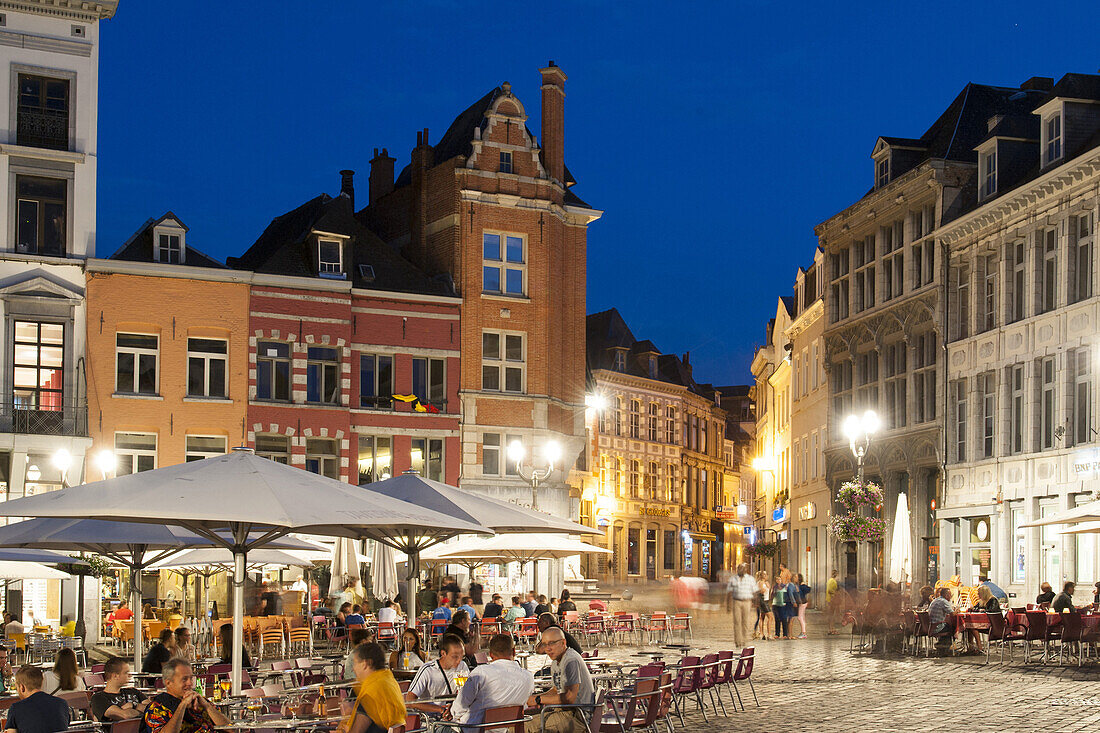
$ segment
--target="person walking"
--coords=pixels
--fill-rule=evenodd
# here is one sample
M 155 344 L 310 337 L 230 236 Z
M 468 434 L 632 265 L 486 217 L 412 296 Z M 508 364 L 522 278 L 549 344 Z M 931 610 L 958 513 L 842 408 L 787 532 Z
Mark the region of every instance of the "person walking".
M 838 569 L 833 569 L 826 584 L 825 598 L 826 604 L 826 612 L 829 635 L 835 635 L 839 633 L 837 628 L 839 616 L 838 609 L 840 604 L 839 585 L 837 579 L 838 573 Z
M 807 638 L 806 614 L 809 603 L 809 597 L 812 589 L 805 583 L 803 574 L 799 573 L 795 575 L 800 599 L 800 603 L 798 607 L 797 617 L 800 624 L 800 635 L 796 638 L 803 639 Z
M 747 564 L 739 564 L 736 574 L 732 575 L 729 582 L 730 593 L 732 598 L 733 629 L 735 646 L 744 647 L 752 637 L 753 632 L 752 621 L 754 614 L 753 604 L 757 590 L 757 583 L 749 573 Z
M 762 640 L 768 640 L 767 632 L 772 623 L 771 598 L 771 590 L 765 571 L 759 571 L 756 576 L 758 589 L 756 598 L 757 604 L 757 627 L 759 630 L 759 638 Z

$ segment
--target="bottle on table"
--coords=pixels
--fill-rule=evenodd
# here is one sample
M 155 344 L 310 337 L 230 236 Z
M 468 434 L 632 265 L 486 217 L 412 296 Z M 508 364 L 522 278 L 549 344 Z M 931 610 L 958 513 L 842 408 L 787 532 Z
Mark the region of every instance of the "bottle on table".
M 319 715 L 324 715 L 326 711 L 326 702 L 327 700 L 324 687 L 324 683 L 321 683 L 319 689 L 317 701 L 317 711 Z

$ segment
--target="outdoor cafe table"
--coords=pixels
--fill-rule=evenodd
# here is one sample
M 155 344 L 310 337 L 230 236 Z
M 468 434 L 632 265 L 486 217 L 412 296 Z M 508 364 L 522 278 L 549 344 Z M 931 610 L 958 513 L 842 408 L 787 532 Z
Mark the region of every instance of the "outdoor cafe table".
M 266 719 L 262 715 L 257 721 L 243 720 L 220 726 L 215 726 L 214 731 L 248 731 L 270 729 L 287 730 L 310 729 L 322 728 L 329 729 L 333 728 L 343 720 L 343 716 L 339 715 L 320 717 Z

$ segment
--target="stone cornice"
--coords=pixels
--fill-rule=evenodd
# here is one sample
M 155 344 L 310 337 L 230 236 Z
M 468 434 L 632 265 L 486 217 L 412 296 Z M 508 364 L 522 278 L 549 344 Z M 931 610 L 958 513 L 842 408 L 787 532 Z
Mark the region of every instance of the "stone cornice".
M 824 305 L 823 301 L 820 297 L 808 308 L 802 311 L 787 329 L 786 334 L 788 340 L 792 340 L 812 326 L 816 322 L 824 316 Z
M 652 379 L 606 369 L 593 370 L 592 374 L 598 385 L 614 385 L 637 390 L 645 390 L 673 395 L 681 395 L 688 391 L 685 386 L 661 380 Z
M 111 18 L 117 10 L 118 0 L 98 0 L 94 2 L 86 0 L 0 0 L 0 10 L 5 10 L 29 13 L 46 16 L 88 22 Z

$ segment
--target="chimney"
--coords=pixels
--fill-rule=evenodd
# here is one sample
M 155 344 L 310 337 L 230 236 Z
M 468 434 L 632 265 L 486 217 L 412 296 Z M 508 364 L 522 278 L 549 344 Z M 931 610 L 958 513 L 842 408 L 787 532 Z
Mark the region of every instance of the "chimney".
M 354 184 L 353 180 L 355 172 L 352 170 L 340 170 L 341 180 L 341 194 L 346 194 L 351 202 L 353 212 L 354 210 Z
M 395 159 L 389 156 L 386 148 L 381 149 L 381 153 L 375 148 L 373 157 L 370 162 L 369 187 L 369 204 L 373 204 L 382 197 L 392 192 L 394 185 L 394 169 Z
M 1040 77 L 1036 76 L 1030 78 L 1020 85 L 1021 90 L 1031 90 L 1047 92 L 1053 90 L 1053 78 L 1047 77 Z
M 564 84 L 567 78 L 563 71 L 551 60 L 547 68 L 539 69 L 542 77 L 541 94 L 541 138 L 544 165 L 549 176 L 565 187 L 564 156 Z
M 693 377 L 692 376 L 692 367 L 690 363 L 690 352 L 683 352 L 682 358 L 682 362 L 685 369 L 689 378 Z
M 422 269 L 427 267 L 427 233 L 426 228 L 428 212 L 428 197 L 427 182 L 428 172 L 434 163 L 434 151 L 429 142 L 429 131 L 427 127 L 417 132 L 417 144 L 411 154 L 411 184 L 413 197 L 410 226 L 410 238 L 403 252 L 406 258 Z

